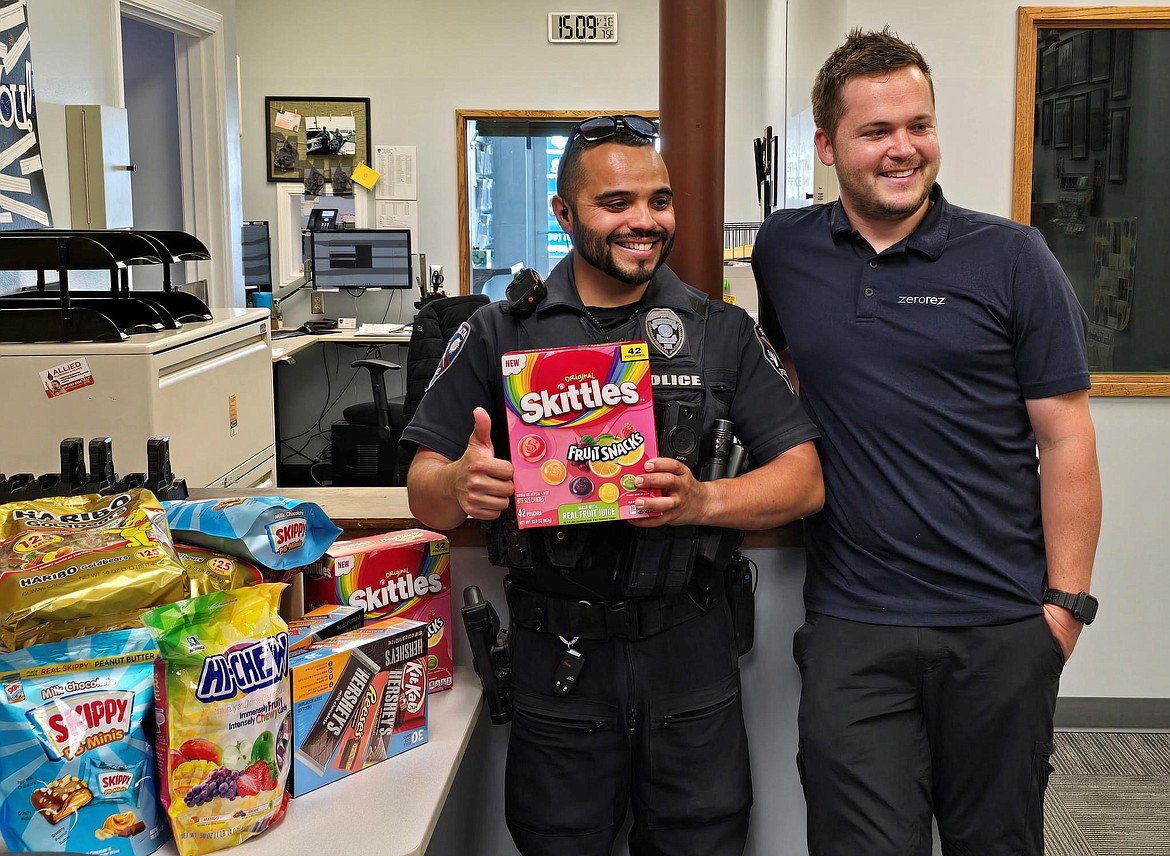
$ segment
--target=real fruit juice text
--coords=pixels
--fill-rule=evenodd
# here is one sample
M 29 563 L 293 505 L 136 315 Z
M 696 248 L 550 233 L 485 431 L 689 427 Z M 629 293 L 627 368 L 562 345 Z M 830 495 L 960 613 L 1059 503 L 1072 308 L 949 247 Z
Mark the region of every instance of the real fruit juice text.
M 658 455 L 657 450 L 648 345 L 643 341 L 505 353 L 502 362 L 511 458 L 514 465 L 515 502 L 518 527 L 527 528 L 621 520 L 645 515 L 635 504 L 638 498 L 657 496 L 660 492 L 636 487 L 635 476 L 644 472 L 643 462 Z

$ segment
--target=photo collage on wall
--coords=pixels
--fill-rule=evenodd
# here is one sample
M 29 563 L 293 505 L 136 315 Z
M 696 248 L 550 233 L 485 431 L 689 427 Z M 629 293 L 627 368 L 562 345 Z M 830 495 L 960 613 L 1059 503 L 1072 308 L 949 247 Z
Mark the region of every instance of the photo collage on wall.
M 369 162 L 369 99 L 303 99 L 266 97 L 266 131 L 268 142 L 268 181 L 303 182 L 305 195 L 320 196 L 328 183 L 334 196 L 351 196 L 353 192 L 353 174 L 355 166 Z

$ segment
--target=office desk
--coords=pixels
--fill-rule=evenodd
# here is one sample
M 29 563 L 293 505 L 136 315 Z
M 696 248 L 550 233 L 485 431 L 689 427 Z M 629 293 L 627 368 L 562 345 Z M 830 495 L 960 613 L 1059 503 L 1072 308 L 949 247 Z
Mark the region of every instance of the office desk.
M 410 328 L 402 332 L 383 335 L 360 334 L 350 331 L 322 334 L 304 334 L 272 340 L 272 359 L 274 363 L 285 362 L 295 354 L 319 343 L 355 345 L 380 345 L 384 344 L 403 345 L 408 344 L 410 339 Z
M 410 327 L 403 331 L 382 335 L 369 335 L 348 331 L 319 334 L 303 334 L 273 339 L 271 343 L 275 413 L 274 424 L 278 481 L 306 484 L 316 480 L 313 471 L 329 441 L 329 426 L 342 419 L 344 407 L 372 400 L 370 384 L 366 371 L 350 369 L 349 365 L 354 359 L 383 355 L 368 350 L 388 346 L 398 350 L 386 357 L 405 370 Z M 387 372 L 387 394 L 392 398 L 403 393 L 405 388 L 405 371 Z

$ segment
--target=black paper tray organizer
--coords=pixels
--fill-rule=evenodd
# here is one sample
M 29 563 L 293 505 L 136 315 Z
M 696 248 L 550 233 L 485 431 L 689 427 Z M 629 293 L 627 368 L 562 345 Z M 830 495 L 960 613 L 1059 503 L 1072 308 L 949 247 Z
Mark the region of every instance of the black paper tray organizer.
M 213 317 L 206 303 L 194 295 L 173 289 L 169 266 L 177 262 L 210 260 L 208 249 L 197 238 L 180 231 L 43 229 L 37 230 L 0 231 L 0 271 L 36 271 L 37 291 L 0 296 L 0 342 L 119 342 L 136 333 L 149 333 L 181 327 L 183 322 L 209 320 Z M 147 264 L 163 264 L 163 290 L 130 291 L 128 267 Z M 69 291 L 69 272 L 81 270 L 107 270 L 110 281 L 109 291 Z M 59 278 L 56 290 L 48 289 L 45 272 L 56 271 Z

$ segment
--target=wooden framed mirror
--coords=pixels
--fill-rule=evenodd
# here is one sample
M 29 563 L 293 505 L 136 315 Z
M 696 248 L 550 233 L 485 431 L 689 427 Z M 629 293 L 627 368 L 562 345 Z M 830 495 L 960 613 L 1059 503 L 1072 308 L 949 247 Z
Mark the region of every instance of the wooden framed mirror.
M 1013 220 L 1039 228 L 1069 277 L 1089 318 L 1088 343 L 1094 396 L 1170 396 L 1170 240 L 1170 168 L 1164 155 L 1170 132 L 1170 104 L 1164 96 L 1165 69 L 1170 67 L 1170 6 L 1024 7 L 1019 8 L 1012 211 Z

